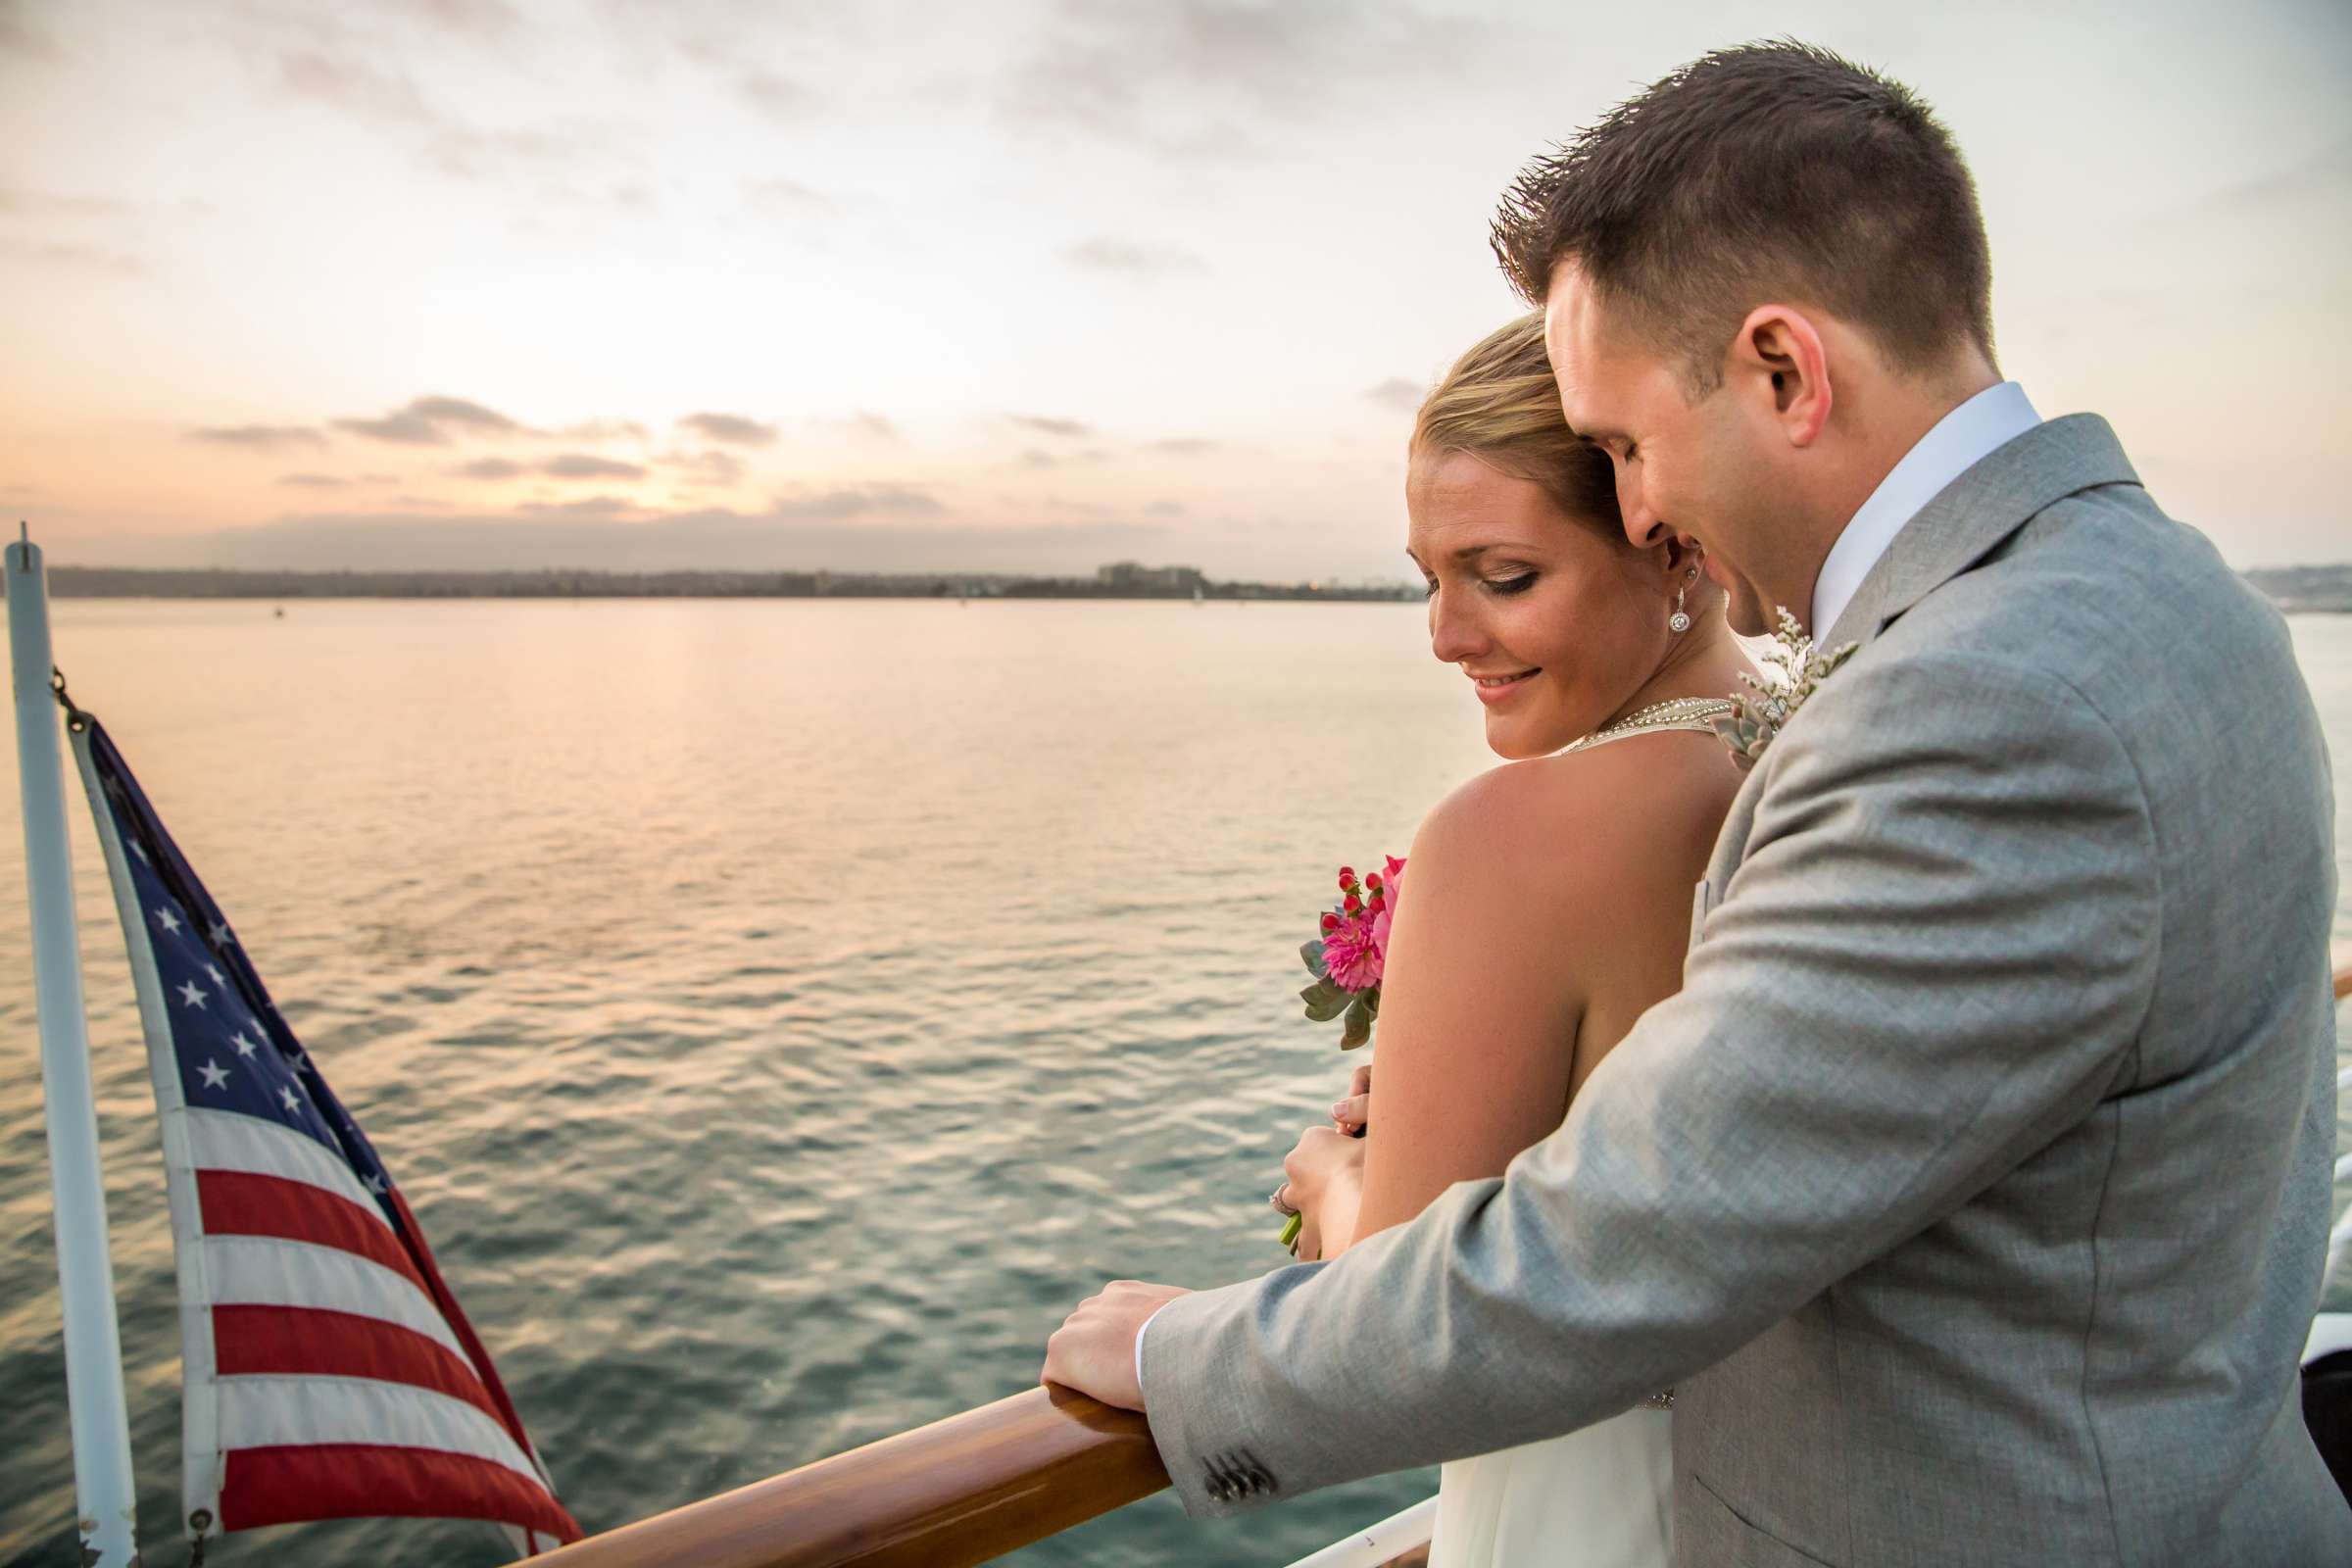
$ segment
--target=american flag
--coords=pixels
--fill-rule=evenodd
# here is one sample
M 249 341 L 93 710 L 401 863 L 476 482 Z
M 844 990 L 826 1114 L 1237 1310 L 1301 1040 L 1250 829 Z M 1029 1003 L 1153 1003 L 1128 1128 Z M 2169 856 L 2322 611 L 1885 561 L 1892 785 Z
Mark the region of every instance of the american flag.
M 297 1521 L 367 1516 L 466 1518 L 496 1522 L 527 1555 L 580 1536 L 560 1501 L 491 1361 L 437 1269 L 417 1223 L 375 1153 L 275 1008 L 236 936 L 163 826 L 102 725 L 80 713 L 74 739 L 125 933 L 160 1115 L 177 1271 L 183 1354 L 183 1521 L 191 1538 Z

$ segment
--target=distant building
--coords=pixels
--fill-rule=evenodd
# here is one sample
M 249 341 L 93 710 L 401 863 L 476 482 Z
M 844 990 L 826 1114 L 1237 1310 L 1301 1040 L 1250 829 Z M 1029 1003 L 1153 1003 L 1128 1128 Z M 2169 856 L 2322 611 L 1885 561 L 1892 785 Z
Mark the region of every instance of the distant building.
M 1106 593 L 1127 596 L 1189 596 L 1205 586 L 1206 579 L 1198 568 L 1178 565 L 1148 567 L 1132 561 L 1100 566 L 1096 585 Z

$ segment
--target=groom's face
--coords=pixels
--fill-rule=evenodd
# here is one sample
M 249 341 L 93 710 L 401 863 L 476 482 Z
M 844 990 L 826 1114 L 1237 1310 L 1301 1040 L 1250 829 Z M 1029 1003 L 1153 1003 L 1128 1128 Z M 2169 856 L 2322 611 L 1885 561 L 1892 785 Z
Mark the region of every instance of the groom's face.
M 1754 451 L 1732 400 L 1718 390 L 1691 401 L 1681 362 L 1609 318 L 1608 310 L 1571 261 L 1556 268 L 1545 303 L 1545 343 L 1569 425 L 1611 456 L 1626 534 L 1635 547 L 1650 549 L 1672 534 L 1688 535 L 1704 549 L 1703 570 L 1727 592 L 1729 623 L 1743 635 L 1769 632 L 1769 599 L 1755 583 L 1771 535 L 1763 524 L 1776 484 L 1762 452 Z

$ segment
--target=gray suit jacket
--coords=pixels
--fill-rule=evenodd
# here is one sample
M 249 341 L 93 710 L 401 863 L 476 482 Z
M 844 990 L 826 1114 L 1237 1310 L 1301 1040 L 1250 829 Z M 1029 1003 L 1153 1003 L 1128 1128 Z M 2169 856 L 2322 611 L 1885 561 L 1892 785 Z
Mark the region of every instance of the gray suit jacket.
M 1189 1513 L 1217 1516 L 1346 1480 L 1513 1446 L 1586 1425 L 1676 1385 L 1677 1550 L 1689 1565 L 2352 1564 L 2352 1517 L 2314 1450 L 2298 1408 L 2297 1359 L 2318 1297 L 2328 1211 L 2335 1092 L 2328 947 L 2334 894 L 2331 798 L 2319 724 L 2278 616 L 2146 495 L 2104 420 L 2082 415 L 2039 426 L 1981 461 L 1906 525 L 1825 642 L 1865 644 L 1787 724 L 1738 797 L 1697 898 L 1684 990 L 1649 1012 L 1581 1090 L 1562 1127 L 1493 1179 L 1456 1184 L 1412 1222 L 1367 1238 L 1338 1258 L 1174 1299 L 1155 1317 L 1142 1352 L 1150 1425 Z

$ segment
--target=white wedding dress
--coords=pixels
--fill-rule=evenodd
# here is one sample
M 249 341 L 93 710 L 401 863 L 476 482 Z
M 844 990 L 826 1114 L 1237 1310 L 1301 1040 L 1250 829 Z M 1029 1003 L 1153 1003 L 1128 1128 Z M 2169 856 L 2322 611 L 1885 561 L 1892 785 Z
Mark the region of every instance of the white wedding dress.
M 1579 1431 L 1443 1464 L 1428 1568 L 1671 1568 L 1674 1560 L 1670 1393 Z M 1567 750 L 1578 751 L 1660 729 L 1707 731 L 1706 721 L 1671 710 L 1666 722 L 1592 736 Z
M 1575 1432 L 1443 1465 L 1428 1568 L 1671 1568 L 1673 1561 L 1671 1410 L 1642 1405 Z

